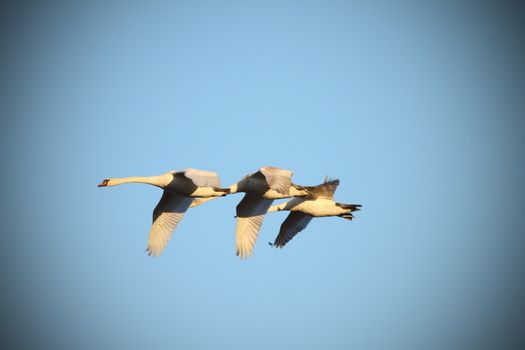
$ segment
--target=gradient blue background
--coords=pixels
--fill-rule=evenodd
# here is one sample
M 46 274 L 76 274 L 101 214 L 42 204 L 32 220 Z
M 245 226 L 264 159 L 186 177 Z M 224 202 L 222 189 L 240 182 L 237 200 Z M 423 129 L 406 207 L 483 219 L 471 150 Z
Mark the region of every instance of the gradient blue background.
M 2 342 L 12 348 L 69 349 L 457 349 L 507 348 L 520 343 L 523 324 L 524 178 L 524 85 L 522 36 L 518 11 L 498 7 L 388 4 L 352 5 L 345 2 L 176 2 L 170 5 L 73 5 L 7 6 L 3 20 L 1 155 L 2 167 L 2 303 Z M 191 167 L 218 171 L 225 186 L 265 164 L 293 169 L 296 184 L 319 184 L 325 175 L 342 179 L 335 198 L 342 202 L 364 204 L 354 223 L 336 218 L 316 219 L 283 250 L 272 249 L 265 243 L 275 238 L 285 212 L 266 216 L 252 259 L 241 261 L 234 254 L 234 209 L 241 195 L 226 197 L 189 211 L 159 260 L 144 254 L 152 210 L 162 193 L 156 188 L 139 184 L 99 190 L 96 186 L 103 178 L 159 174 L 169 170 Z

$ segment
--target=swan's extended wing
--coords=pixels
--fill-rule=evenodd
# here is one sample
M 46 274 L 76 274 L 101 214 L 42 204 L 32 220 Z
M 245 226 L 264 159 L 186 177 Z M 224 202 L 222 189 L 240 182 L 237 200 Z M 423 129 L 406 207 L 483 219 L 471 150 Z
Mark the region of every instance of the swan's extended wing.
M 269 187 L 273 190 L 278 192 L 282 194 L 288 194 L 291 184 L 291 178 L 293 173 L 291 171 L 279 168 L 273 167 L 262 167 L 259 171 L 263 174 Z
M 333 196 L 339 184 L 339 180 L 338 179 L 334 179 L 334 180 L 325 181 L 324 183 L 317 186 L 309 187 L 305 187 L 305 188 L 309 194 L 310 199 L 311 198 L 320 198 L 333 199 Z
M 172 235 L 173 232 L 178 224 L 182 219 L 186 211 L 192 202 L 192 198 L 186 197 L 166 191 L 165 190 L 159 202 L 153 212 L 153 223 L 150 230 L 147 249 L 148 255 L 159 256 L 163 251 Z
M 217 173 L 208 171 L 201 170 L 189 168 L 182 171 L 185 177 L 191 180 L 196 186 L 201 187 L 220 187 L 220 179 Z
M 268 200 L 256 195 L 246 194 L 236 208 L 237 215 L 236 232 L 236 254 L 242 259 L 251 256 L 264 216 L 274 200 Z
M 273 244 L 273 246 L 280 248 L 284 247 L 296 234 L 305 229 L 313 217 L 311 215 L 298 211 L 292 211 L 287 217 L 280 227 L 280 231 Z

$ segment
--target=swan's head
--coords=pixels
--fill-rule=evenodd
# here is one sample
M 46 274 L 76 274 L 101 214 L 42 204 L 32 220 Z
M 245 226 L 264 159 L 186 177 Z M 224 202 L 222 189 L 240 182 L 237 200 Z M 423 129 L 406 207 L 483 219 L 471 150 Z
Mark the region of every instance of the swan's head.
M 100 187 L 104 187 L 111 186 L 110 181 L 112 180 L 110 179 L 105 179 L 97 186 Z
M 230 194 L 237 193 L 238 191 L 238 186 L 236 182 L 235 184 L 231 185 L 229 189 L 230 193 L 229 191 Z

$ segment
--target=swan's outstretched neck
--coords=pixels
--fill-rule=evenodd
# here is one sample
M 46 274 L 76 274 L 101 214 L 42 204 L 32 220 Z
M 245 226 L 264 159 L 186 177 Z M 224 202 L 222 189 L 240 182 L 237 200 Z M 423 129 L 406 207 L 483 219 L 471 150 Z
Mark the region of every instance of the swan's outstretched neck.
M 110 178 L 106 186 L 115 186 L 127 183 L 143 183 L 148 184 L 159 187 L 164 188 L 167 184 L 163 176 L 152 176 L 148 177 L 137 177 L 115 178 Z

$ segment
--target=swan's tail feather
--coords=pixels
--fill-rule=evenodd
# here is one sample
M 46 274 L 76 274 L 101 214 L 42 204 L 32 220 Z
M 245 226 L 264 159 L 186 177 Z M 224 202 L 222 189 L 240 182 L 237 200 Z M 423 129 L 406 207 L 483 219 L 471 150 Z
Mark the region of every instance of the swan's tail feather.
M 225 196 L 231 193 L 231 192 L 230 188 L 225 188 L 213 187 L 214 191 L 220 195 L 215 195 L 211 197 L 198 197 L 194 198 L 190 206 L 190 208 L 192 208 L 198 206 L 211 200 L 216 198 Z

